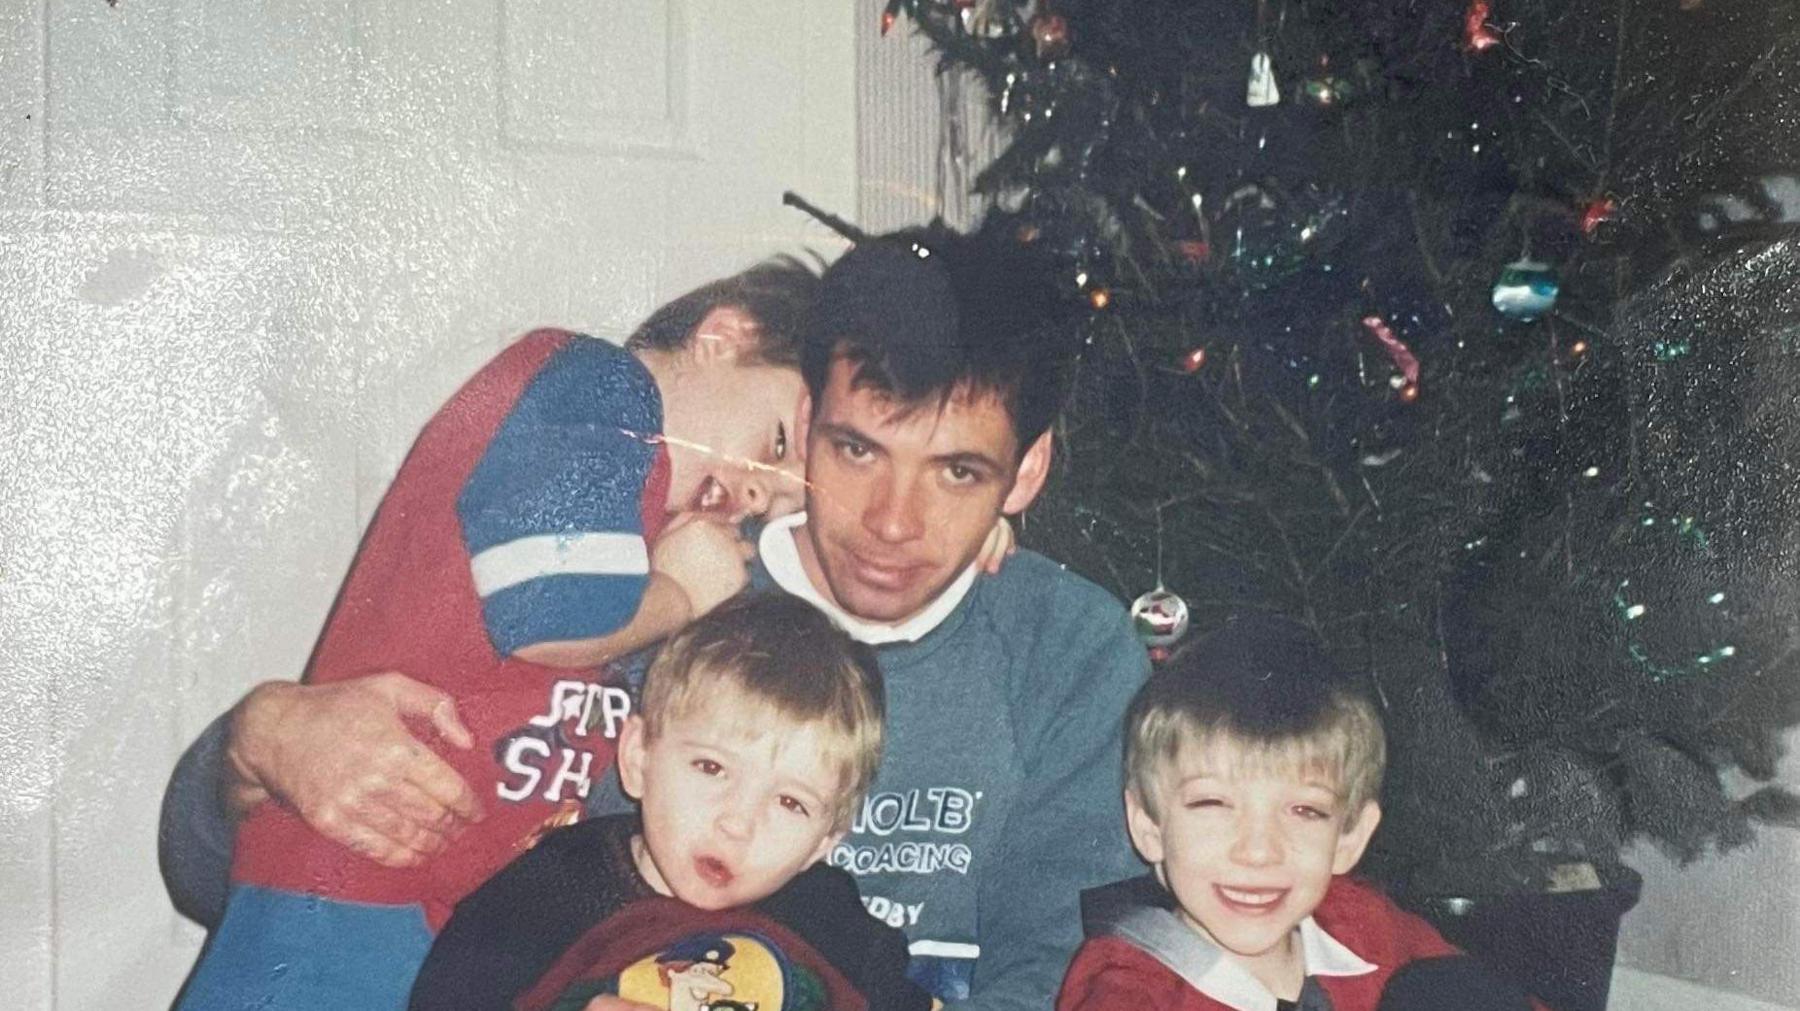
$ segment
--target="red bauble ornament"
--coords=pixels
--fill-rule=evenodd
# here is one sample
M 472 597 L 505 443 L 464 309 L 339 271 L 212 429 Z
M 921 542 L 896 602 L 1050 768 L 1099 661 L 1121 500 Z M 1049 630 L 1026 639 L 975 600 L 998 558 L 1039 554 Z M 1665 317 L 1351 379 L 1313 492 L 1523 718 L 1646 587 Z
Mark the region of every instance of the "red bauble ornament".
M 1206 349 L 1202 347 L 1196 347 L 1185 354 L 1181 360 L 1181 368 L 1184 373 L 1191 374 L 1196 373 L 1206 362 Z
M 1610 197 L 1603 197 L 1590 202 L 1581 214 L 1580 227 L 1584 236 L 1592 237 L 1601 225 L 1611 220 L 1616 212 L 1618 204 Z
M 1463 45 L 1466 50 L 1472 52 L 1484 51 L 1502 42 L 1503 38 L 1488 22 L 1491 15 L 1491 0 L 1471 0 L 1464 17 L 1464 28 Z
M 896 21 L 897 17 L 896 13 L 892 9 L 883 11 L 880 20 L 880 34 L 885 37 L 892 28 Z
M 1067 54 L 1069 48 L 1069 31 L 1066 19 L 1058 14 L 1039 13 L 1033 16 L 1030 26 L 1039 59 L 1052 60 Z
M 1198 239 L 1176 240 L 1174 247 L 1184 260 L 1191 265 L 1198 265 L 1205 262 L 1210 256 L 1210 245 L 1204 240 Z

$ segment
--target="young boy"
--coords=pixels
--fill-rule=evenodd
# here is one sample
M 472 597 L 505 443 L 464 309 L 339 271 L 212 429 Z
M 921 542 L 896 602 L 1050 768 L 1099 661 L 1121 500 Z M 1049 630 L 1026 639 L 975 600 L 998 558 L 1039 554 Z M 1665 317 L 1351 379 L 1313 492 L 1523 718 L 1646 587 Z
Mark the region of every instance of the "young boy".
M 738 519 L 791 513 L 802 499 L 796 428 L 805 390 L 797 363 L 799 326 L 815 296 L 816 276 L 798 263 L 774 262 L 698 289 L 652 316 L 623 347 L 566 331 L 542 330 L 523 337 L 483 367 L 426 423 L 376 513 L 305 673 L 312 684 L 387 670 L 402 670 L 449 695 L 456 710 L 433 721 L 442 756 L 484 800 L 485 816 L 430 860 L 389 867 L 315 832 L 330 816 L 259 802 L 241 825 L 226 912 L 185 992 L 184 1008 L 403 1007 L 416 968 L 454 903 L 553 823 L 576 816 L 592 781 L 609 763 L 630 699 L 604 662 L 669 635 L 744 587 L 749 548 L 737 538 Z M 437 784 L 419 783 L 421 800 Z
M 1155 874 L 1084 893 L 1083 918 L 1088 937 L 1067 971 L 1057 1011 L 1136 1009 L 1275 1011 L 1373 1011 L 1397 968 L 1458 953 L 1422 920 L 1403 912 L 1368 885 L 1348 878 L 1377 825 L 1386 744 L 1374 705 L 1343 679 L 1307 632 L 1281 620 L 1245 617 L 1172 659 L 1144 685 L 1126 715 L 1126 810 L 1128 833 Z M 1443 1007 L 1477 1006 L 1454 1000 Z
M 866 915 L 849 875 L 818 862 L 840 838 L 880 762 L 885 709 L 876 657 L 799 598 L 778 594 L 739 598 L 704 617 L 670 640 L 647 674 L 640 710 L 627 719 L 618 754 L 622 786 L 640 804 L 640 814 L 602 817 L 553 832 L 464 900 L 436 940 L 411 994 L 414 1009 L 622 1007 L 625 1000 L 660 1009 L 747 1008 L 781 1011 L 929 1008 L 931 1000 L 905 978 L 908 955 L 904 935 Z

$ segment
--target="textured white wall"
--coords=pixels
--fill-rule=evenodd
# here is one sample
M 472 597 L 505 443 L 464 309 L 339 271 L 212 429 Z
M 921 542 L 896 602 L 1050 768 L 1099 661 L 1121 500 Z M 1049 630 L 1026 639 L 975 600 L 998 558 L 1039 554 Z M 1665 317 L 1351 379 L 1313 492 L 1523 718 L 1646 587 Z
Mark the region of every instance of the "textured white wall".
M 1646 845 L 1636 848 L 1628 859 L 1645 877 L 1642 903 L 1627 915 L 1620 938 L 1620 964 L 1650 973 L 1694 981 L 1720 991 L 1741 993 L 1785 1007 L 1800 1008 L 1800 830 L 1766 828 L 1751 847 L 1681 867 Z M 1800 790 L 1800 731 L 1788 732 L 1788 754 L 1780 770 L 1779 782 Z
M 257 678 L 298 673 L 365 522 L 423 418 L 478 364 L 524 328 L 554 322 L 617 337 L 665 296 L 774 252 L 842 245 L 778 200 L 791 187 L 830 208 L 855 207 L 853 9 L 839 0 L 529 0 L 0 0 L 0 699 L 0 973 L 8 1008 L 158 1007 L 173 995 L 201 939 L 167 907 L 155 869 L 155 808 L 178 748 Z
M 887 36 L 879 34 L 879 4 L 871 2 L 860 8 L 855 25 L 859 176 L 861 185 L 856 220 L 863 228 L 878 232 L 926 222 L 938 216 L 961 228 L 975 223 L 983 203 L 968 192 L 976 174 L 998 154 L 1001 141 L 988 110 L 988 96 L 980 81 L 965 75 L 940 76 L 927 38 L 913 30 L 910 20 L 902 16 Z

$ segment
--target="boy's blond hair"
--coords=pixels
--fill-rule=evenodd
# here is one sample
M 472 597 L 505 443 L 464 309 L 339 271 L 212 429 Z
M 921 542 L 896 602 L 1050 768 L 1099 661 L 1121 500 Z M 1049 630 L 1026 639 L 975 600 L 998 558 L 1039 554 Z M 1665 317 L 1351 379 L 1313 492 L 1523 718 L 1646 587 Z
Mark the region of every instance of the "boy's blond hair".
M 876 774 L 883 746 L 885 706 L 882 678 L 872 648 L 851 639 L 831 619 L 806 602 L 784 593 L 761 593 L 737 597 L 700 618 L 669 640 L 647 671 L 639 709 L 647 738 L 655 740 L 667 720 L 688 714 L 722 684 L 736 689 L 748 704 L 742 718 L 748 728 L 767 724 L 769 717 L 795 724 L 818 724 L 824 731 L 821 761 L 839 770 L 842 789 L 832 812 L 837 824 L 845 825 Z
M 1321 771 L 1343 802 L 1345 823 L 1354 822 L 1367 802 L 1378 799 L 1385 762 L 1385 740 L 1380 716 L 1371 701 L 1334 666 L 1309 632 L 1285 620 L 1251 617 L 1235 619 L 1214 635 L 1176 654 L 1140 688 L 1125 717 L 1126 782 L 1152 819 L 1159 819 L 1159 786 L 1184 753 L 1225 745 L 1234 768 L 1222 772 L 1276 771 L 1297 776 Z

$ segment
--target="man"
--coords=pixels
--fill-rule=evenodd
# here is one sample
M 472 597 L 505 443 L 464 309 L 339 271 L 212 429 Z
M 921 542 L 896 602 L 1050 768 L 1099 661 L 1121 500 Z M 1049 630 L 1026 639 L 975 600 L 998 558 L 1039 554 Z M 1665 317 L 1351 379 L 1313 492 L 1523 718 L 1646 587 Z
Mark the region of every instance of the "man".
M 1049 428 L 1065 388 L 1054 334 L 1059 300 L 1025 252 L 994 229 L 975 238 L 922 230 L 866 242 L 828 270 L 803 361 L 810 397 L 806 428 L 807 511 L 766 527 L 759 542 L 768 580 L 820 607 L 878 652 L 888 693 L 889 746 L 874 788 L 831 860 L 857 875 L 869 911 L 908 932 L 918 980 L 958 1008 L 1048 1008 L 1079 936 L 1078 891 L 1140 870 L 1121 829 L 1119 732 L 1125 705 L 1147 672 L 1147 660 L 1116 600 L 1041 556 L 1022 551 L 994 577 L 977 579 L 973 563 L 997 516 L 1022 512 L 1042 489 L 1052 454 Z M 385 675 L 335 696 L 288 684 L 259 687 L 235 711 L 228 739 L 219 725 L 191 751 L 171 790 L 164 847 L 227 852 L 230 828 L 219 805 L 204 801 L 209 771 L 232 792 L 257 792 L 327 807 L 371 839 L 370 855 L 395 862 L 427 859 L 480 805 L 404 727 L 407 718 L 453 727 L 454 716 L 399 675 Z M 170 875 L 177 898 L 201 890 Z

